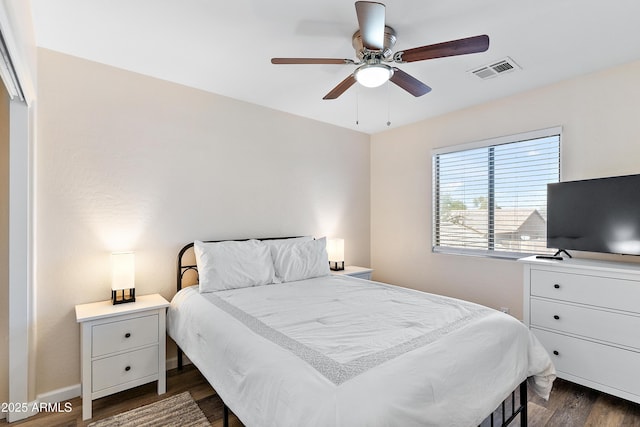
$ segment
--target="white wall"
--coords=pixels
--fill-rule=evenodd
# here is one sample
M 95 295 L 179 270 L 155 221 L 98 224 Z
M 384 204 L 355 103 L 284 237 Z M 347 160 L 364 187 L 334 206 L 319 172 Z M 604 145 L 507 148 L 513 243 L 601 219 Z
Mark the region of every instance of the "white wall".
M 431 253 L 431 149 L 560 125 L 563 129 L 562 152 L 562 175 L 565 180 L 640 173 L 640 121 L 637 114 L 640 109 L 640 61 L 630 64 L 566 81 L 543 88 L 474 107 L 373 136 L 371 140 L 371 228 L 371 257 L 375 279 L 423 290 L 466 299 L 494 307 L 509 307 L 517 318 L 522 316 L 522 266 L 513 261 Z
M 74 304 L 109 298 L 108 253 L 113 250 L 132 249 L 137 252 L 137 286 L 139 294 L 159 292 L 169 299 L 174 293 L 174 260 L 180 245 L 197 238 L 232 238 L 299 234 L 334 235 L 346 238 L 346 263 L 373 266 L 375 279 L 475 301 L 494 307 L 509 306 L 518 318 L 522 313 L 522 267 L 514 261 L 431 254 L 431 148 L 560 125 L 564 128 L 562 156 L 564 180 L 639 172 L 640 124 L 635 117 L 640 103 L 640 61 L 372 136 L 346 130 L 45 50 L 39 50 L 38 122 L 36 274 L 38 346 L 37 391 L 43 393 L 79 383 L 79 334 L 73 311 Z
M 143 294 L 159 292 L 169 300 L 175 292 L 175 263 L 178 250 L 192 240 L 298 235 L 307 234 L 345 237 L 347 263 L 369 266 L 370 226 L 370 161 L 369 136 L 362 134 L 46 50 L 38 50 L 38 129 L 36 177 L 36 207 L 37 373 L 37 389 L 39 394 L 80 383 L 79 332 L 73 305 L 110 298 L 109 251 L 129 249 L 136 251 L 136 293 Z

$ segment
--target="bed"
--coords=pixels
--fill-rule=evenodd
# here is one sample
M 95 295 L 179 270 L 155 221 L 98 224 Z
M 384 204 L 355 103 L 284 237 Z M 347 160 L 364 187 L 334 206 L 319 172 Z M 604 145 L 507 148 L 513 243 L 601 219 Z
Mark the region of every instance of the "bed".
M 540 396 L 547 399 L 555 376 L 555 370 L 545 350 L 524 325 L 510 316 L 477 304 L 400 287 L 346 276 L 331 275 L 318 260 L 326 259 L 326 252 L 322 253 L 322 239 L 287 238 L 217 242 L 196 242 L 197 262 L 193 262 L 194 242 L 187 245 L 178 253 L 177 290 L 167 315 L 167 331 L 179 348 L 179 366 L 184 352 L 210 383 L 225 403 L 225 425 L 227 421 L 227 406 L 247 426 L 474 426 L 484 422 L 494 426 L 494 409 L 498 408 L 499 425 L 507 425 L 520 414 L 520 425 L 526 425 L 527 384 Z M 262 272 L 262 267 L 253 269 L 245 264 L 265 255 L 263 246 L 267 246 L 274 271 Z M 261 254 L 224 249 L 206 253 L 212 245 L 249 245 L 261 246 Z M 290 254 L 293 249 L 312 245 L 316 249 Z M 249 286 L 235 286 L 250 279 L 257 279 Z M 248 269 L 250 278 L 243 277 L 233 282 Z M 235 264 L 236 257 L 245 259 Z M 215 289 L 223 281 L 226 285 Z

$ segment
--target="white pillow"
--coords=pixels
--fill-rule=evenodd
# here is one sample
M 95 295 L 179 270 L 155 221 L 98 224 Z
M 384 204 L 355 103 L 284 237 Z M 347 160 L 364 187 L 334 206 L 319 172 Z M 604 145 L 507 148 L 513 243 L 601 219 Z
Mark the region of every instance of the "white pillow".
M 328 257 L 326 249 L 326 237 L 315 240 L 293 242 L 289 244 L 271 245 L 271 254 L 275 269 L 276 281 L 288 282 L 329 275 Z
M 271 251 L 271 254 L 274 264 L 278 253 L 283 251 L 288 250 L 292 247 L 300 243 L 314 240 L 313 236 L 301 236 L 303 237 L 298 237 L 278 239 L 264 240 L 263 242 L 269 246 Z M 274 274 L 273 283 L 281 283 L 284 281 L 276 274 Z
M 270 246 L 293 245 L 297 244 L 301 242 L 310 241 L 314 240 L 313 236 L 300 236 L 302 237 L 297 237 L 277 239 L 263 240 L 262 242 Z
M 257 240 L 250 240 L 246 241 L 230 241 L 206 243 L 199 241 L 194 241 L 194 249 L 199 277 L 199 289 L 201 293 L 222 290 L 264 285 L 272 283 L 274 275 L 274 267 L 268 246 Z

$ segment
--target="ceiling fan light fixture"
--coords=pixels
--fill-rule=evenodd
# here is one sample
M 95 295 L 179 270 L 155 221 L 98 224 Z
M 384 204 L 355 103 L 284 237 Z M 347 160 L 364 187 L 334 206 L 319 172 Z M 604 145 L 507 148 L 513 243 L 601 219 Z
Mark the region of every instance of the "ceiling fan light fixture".
M 366 64 L 359 67 L 354 74 L 355 79 L 363 86 L 371 88 L 379 87 L 390 79 L 393 74 L 393 68 L 385 64 L 381 64 Z

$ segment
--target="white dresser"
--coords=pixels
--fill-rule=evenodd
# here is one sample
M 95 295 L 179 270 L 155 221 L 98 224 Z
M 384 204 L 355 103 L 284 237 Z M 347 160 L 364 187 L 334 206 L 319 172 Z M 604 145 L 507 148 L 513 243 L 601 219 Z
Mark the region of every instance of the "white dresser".
M 524 264 L 524 321 L 549 352 L 556 368 L 558 377 L 636 402 L 640 404 L 640 264 L 630 264 L 589 260 L 567 259 L 562 261 L 546 260 L 530 257 L 519 260 Z
M 166 390 L 166 366 L 165 357 L 166 339 L 165 324 L 166 308 L 170 304 L 159 294 L 136 296 L 136 302 L 114 305 L 109 301 L 86 304 L 76 306 L 76 319 L 81 325 L 82 394 L 83 406 L 83 421 L 92 417 L 92 400 L 156 380 L 158 394 L 164 394 Z

